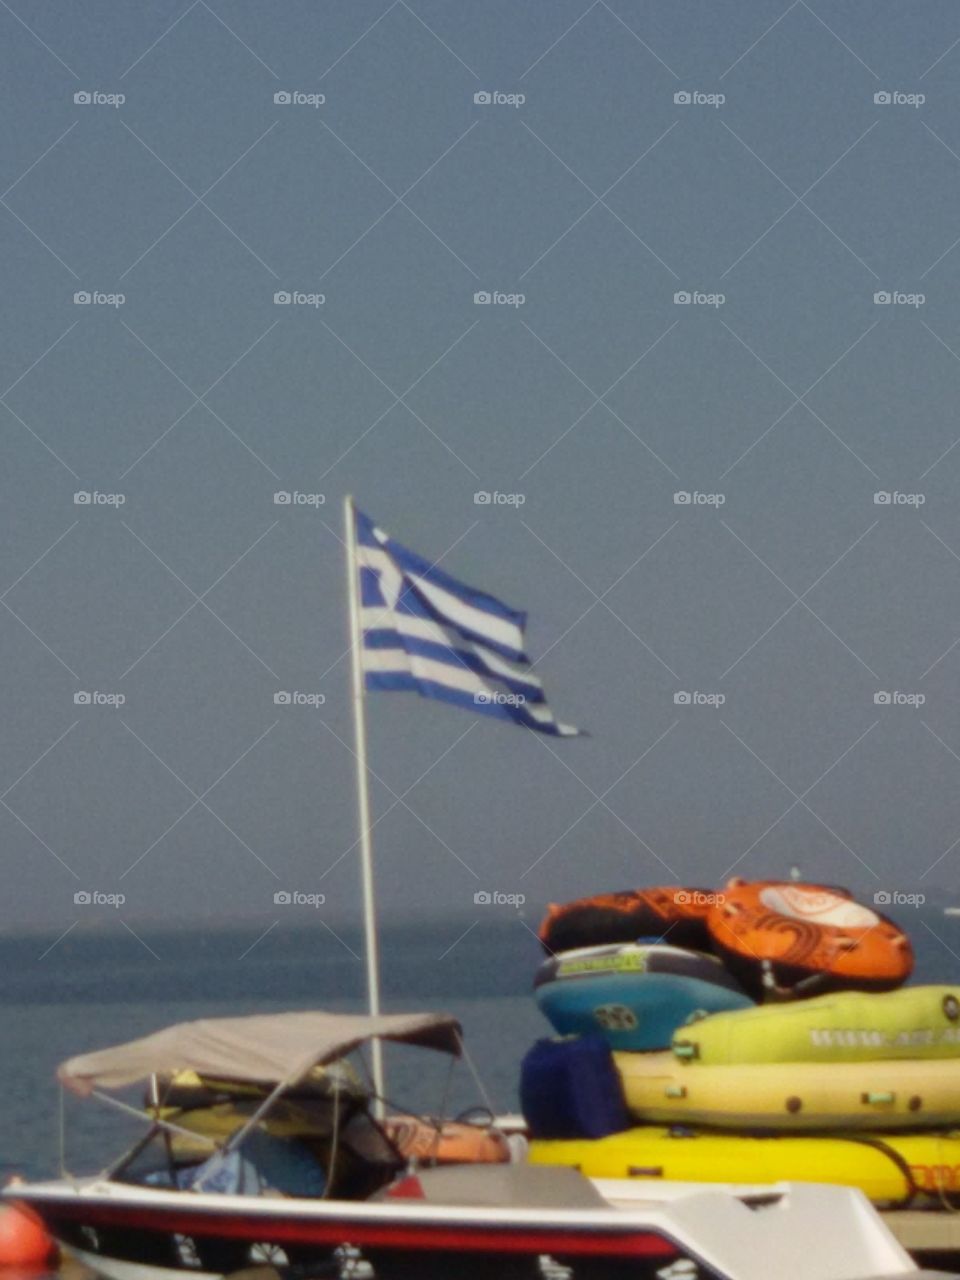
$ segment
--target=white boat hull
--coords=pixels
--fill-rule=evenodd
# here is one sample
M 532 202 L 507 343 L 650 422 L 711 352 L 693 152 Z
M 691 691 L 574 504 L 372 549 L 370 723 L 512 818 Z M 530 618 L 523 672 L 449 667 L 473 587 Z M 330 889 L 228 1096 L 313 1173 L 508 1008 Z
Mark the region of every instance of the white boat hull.
M 204 1266 L 202 1247 L 192 1267 L 174 1259 L 169 1243 L 269 1245 L 286 1250 L 334 1249 L 349 1243 L 369 1258 L 388 1257 L 421 1267 L 423 1276 L 476 1273 L 496 1277 L 513 1272 L 527 1259 L 531 1278 L 538 1273 L 541 1256 L 554 1256 L 589 1275 L 649 1276 L 679 1259 L 690 1259 L 706 1275 L 728 1280 L 769 1280 L 773 1274 L 795 1280 L 871 1280 L 922 1275 L 861 1193 L 852 1189 L 805 1184 L 758 1188 L 754 1207 L 715 1187 L 705 1190 L 681 1184 L 596 1183 L 603 1200 L 597 1208 L 434 1203 L 418 1198 L 358 1202 L 264 1198 L 164 1190 L 94 1179 L 19 1186 L 16 1194 L 40 1213 L 58 1238 L 81 1260 L 111 1280 L 167 1280 L 185 1272 L 200 1280 L 211 1280 L 250 1261 L 216 1269 Z M 151 1258 L 149 1240 L 157 1240 L 158 1253 Z

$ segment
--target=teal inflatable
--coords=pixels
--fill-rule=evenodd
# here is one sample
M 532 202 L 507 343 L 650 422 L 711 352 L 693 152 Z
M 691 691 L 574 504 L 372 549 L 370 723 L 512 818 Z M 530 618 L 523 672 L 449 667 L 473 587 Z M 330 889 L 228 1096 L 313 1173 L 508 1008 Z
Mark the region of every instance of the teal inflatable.
M 717 957 L 656 942 L 591 947 L 562 953 L 544 962 L 535 978 L 536 1003 L 558 1033 L 565 1035 L 603 1034 L 613 1049 L 621 1051 L 644 1051 L 668 1048 L 675 1031 L 696 1016 L 748 1007 L 754 1003 Z

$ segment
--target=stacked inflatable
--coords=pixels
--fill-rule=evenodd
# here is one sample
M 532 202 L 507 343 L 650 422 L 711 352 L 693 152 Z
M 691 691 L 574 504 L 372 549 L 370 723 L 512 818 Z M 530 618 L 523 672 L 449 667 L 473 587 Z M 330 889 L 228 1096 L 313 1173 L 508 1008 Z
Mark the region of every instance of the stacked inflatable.
M 695 1015 L 749 1007 L 753 1003 L 717 957 L 663 943 L 626 943 L 580 949 L 557 955 L 543 964 L 535 977 L 535 993 L 541 1009 L 558 1031 L 565 1034 L 588 1034 L 601 1029 L 614 1049 L 639 1051 L 657 1049 L 669 1044 L 674 1030 Z
M 539 934 L 549 956 L 535 977 L 537 1003 L 563 1038 L 539 1043 L 525 1060 L 520 1091 L 533 1138 L 531 1160 L 575 1165 L 588 1175 L 759 1184 L 782 1180 L 829 1180 L 859 1187 L 883 1206 L 960 1200 L 960 985 L 901 987 L 914 968 L 912 947 L 902 930 L 840 888 L 795 883 L 734 881 L 720 894 L 690 888 L 656 888 L 589 899 L 550 909 Z
M 845 993 L 815 998 L 792 1005 L 767 1005 L 734 1014 L 711 1016 L 677 1031 L 670 1052 L 614 1055 L 629 1111 L 636 1119 L 659 1123 L 686 1123 L 738 1130 L 898 1130 L 948 1126 L 960 1122 L 960 987 L 919 986 L 884 995 Z
M 887 991 L 899 987 L 913 972 L 913 953 L 909 939 L 894 922 L 856 901 L 847 889 L 791 882 L 748 882 L 733 879 L 721 893 L 694 888 L 665 887 L 601 895 L 550 908 L 540 928 L 540 941 L 549 954 L 620 942 L 632 942 L 644 937 L 719 957 L 754 999 L 786 998 L 835 990 Z

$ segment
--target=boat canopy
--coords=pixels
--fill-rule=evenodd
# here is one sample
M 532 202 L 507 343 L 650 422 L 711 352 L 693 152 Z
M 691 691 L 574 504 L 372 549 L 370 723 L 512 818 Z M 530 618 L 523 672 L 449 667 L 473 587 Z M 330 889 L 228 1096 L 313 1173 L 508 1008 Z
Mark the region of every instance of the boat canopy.
M 190 1069 L 202 1076 L 267 1084 L 294 1083 L 312 1069 L 343 1057 L 370 1040 L 377 1038 L 438 1050 L 458 1057 L 461 1052 L 461 1026 L 452 1016 L 436 1014 L 351 1015 L 319 1011 L 308 1011 L 238 1017 L 205 1019 L 175 1025 L 128 1043 L 67 1059 L 58 1069 L 58 1080 L 73 1091 L 86 1096 L 96 1088 L 118 1089 L 146 1079 Z

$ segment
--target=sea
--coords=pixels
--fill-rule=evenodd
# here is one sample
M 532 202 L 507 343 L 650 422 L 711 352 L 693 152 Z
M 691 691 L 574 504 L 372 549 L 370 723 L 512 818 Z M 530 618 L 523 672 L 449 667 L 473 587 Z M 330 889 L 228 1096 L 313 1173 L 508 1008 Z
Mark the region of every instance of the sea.
M 61 1091 L 55 1077 L 57 1065 L 69 1056 L 141 1036 L 177 1021 L 299 1009 L 363 1011 L 365 974 L 360 934 L 346 927 L 333 934 L 323 925 L 294 929 L 244 924 L 208 930 L 82 932 L 78 927 L 62 938 L 33 934 L 0 938 L 0 1082 L 0 1183 L 15 1173 L 28 1179 L 97 1172 L 141 1134 L 140 1124 L 93 1099 L 83 1101 Z M 532 999 L 532 978 L 543 957 L 534 933 L 525 921 L 508 919 L 480 924 L 443 918 L 384 928 L 381 935 L 384 1008 L 392 1012 L 429 1011 L 452 1013 L 462 1022 L 470 1062 L 451 1065 L 443 1054 L 402 1047 L 387 1046 L 387 1095 L 395 1105 L 426 1114 L 455 1114 L 479 1103 L 501 1113 L 518 1110 L 518 1071 L 526 1049 L 550 1031 Z M 919 907 L 897 916 L 913 940 L 917 961 L 913 982 L 960 982 L 960 917 L 945 917 L 939 908 Z

